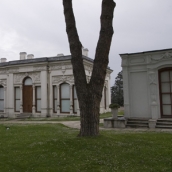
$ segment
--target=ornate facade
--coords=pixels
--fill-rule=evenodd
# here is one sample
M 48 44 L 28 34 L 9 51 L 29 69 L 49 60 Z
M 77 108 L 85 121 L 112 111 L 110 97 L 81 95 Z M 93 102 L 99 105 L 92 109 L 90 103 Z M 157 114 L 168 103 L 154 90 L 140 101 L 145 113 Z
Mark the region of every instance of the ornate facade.
M 156 120 L 160 118 L 172 118 L 172 49 L 166 49 L 164 50 L 150 51 L 146 52 L 127 54 L 121 54 L 122 62 L 123 74 L 124 92 L 124 96 L 125 118 L 145 118 L 149 119 Z
M 29 55 L 26 59 L 26 53 L 20 53 L 20 60 L 0 63 L 0 116 L 9 117 L 15 118 L 17 115 L 21 115 L 27 113 L 31 114 L 34 117 L 58 116 L 69 115 L 80 115 L 79 106 L 78 102 L 75 88 L 74 83 L 74 78 L 72 68 L 71 60 L 71 56 L 60 56 L 40 58 L 33 58 L 33 55 Z M 112 71 L 110 68 L 107 68 L 107 74 L 104 89 L 102 95 L 102 99 L 100 109 L 101 113 L 109 111 L 108 105 L 110 104 L 110 75 Z M 85 56 L 83 56 L 85 70 L 88 83 L 91 76 L 93 65 L 93 60 Z

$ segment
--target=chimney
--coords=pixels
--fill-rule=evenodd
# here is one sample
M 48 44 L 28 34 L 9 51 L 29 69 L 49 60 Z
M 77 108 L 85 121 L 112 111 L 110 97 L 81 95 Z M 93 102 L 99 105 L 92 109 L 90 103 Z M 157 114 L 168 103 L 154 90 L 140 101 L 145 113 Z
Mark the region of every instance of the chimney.
M 4 58 L 1 58 L 1 63 L 7 62 L 5 61 L 8 59 Z
M 65 55 L 61 53 L 62 54 L 57 54 L 57 57 L 60 57 Z
M 86 48 L 82 48 L 82 55 L 89 57 L 88 56 L 88 51 L 90 51 Z
M 27 53 L 25 52 L 20 52 L 20 60 L 22 60 L 26 59 L 26 57 Z
M 28 54 L 27 57 L 27 59 L 33 59 L 34 57 L 34 55 L 32 54 Z

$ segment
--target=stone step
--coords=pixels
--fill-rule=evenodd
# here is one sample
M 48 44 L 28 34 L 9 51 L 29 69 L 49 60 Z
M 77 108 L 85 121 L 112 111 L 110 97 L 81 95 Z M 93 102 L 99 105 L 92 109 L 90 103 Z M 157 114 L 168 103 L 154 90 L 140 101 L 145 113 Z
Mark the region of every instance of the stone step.
M 32 114 L 30 113 L 20 113 L 22 114 L 17 114 L 16 117 L 18 119 L 28 118 L 32 116 Z
M 127 120 L 127 124 L 138 124 L 136 123 L 143 124 L 148 124 L 148 121 L 133 121 L 129 120 L 128 122 Z
M 172 127 L 172 122 L 166 122 L 168 121 L 164 122 L 157 122 L 156 125 L 171 125 Z
M 172 124 L 172 119 L 167 119 L 169 120 L 165 119 L 158 119 L 157 122 L 171 122 Z
M 164 125 L 157 125 L 154 127 L 158 128 L 161 128 L 172 129 L 172 126 Z
M 148 125 L 140 124 L 126 124 L 126 127 L 129 128 L 148 128 Z
M 147 121 L 147 123 L 149 119 L 145 118 L 140 118 L 142 119 L 138 118 L 129 118 L 128 121 Z

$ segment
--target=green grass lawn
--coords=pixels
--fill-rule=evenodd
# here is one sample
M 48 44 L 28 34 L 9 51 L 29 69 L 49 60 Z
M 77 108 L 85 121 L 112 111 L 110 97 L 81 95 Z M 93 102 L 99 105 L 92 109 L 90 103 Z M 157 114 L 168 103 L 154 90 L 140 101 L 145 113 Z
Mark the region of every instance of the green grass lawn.
M 78 130 L 65 127 L 60 124 L 41 124 L 39 125 L 10 125 L 10 129 L 8 131 L 5 125 L 0 125 L 0 172 L 74 172 L 150 172 L 172 172 L 172 134 L 168 133 L 140 132 L 135 133 L 133 132 L 128 132 L 102 131 L 100 136 L 93 138 L 77 138 Z

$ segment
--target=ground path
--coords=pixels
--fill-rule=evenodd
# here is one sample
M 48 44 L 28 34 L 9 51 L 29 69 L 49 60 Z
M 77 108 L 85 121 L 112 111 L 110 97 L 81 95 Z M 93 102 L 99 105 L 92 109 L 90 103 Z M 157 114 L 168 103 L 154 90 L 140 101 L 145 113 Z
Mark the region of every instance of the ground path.
M 60 123 L 66 126 L 71 128 L 80 129 L 80 121 L 30 121 L 14 120 L 0 120 L 0 124 L 8 125 L 9 124 L 56 124 Z M 126 132 L 144 132 L 148 131 L 157 132 L 171 132 L 172 134 L 172 129 L 159 129 L 155 128 L 157 129 L 141 128 L 106 128 L 100 127 L 100 130 L 110 130 Z M 100 123 L 103 123 L 103 119 L 100 119 Z

